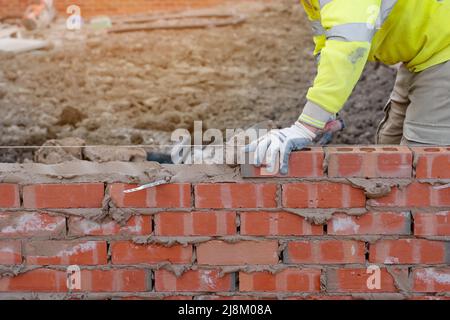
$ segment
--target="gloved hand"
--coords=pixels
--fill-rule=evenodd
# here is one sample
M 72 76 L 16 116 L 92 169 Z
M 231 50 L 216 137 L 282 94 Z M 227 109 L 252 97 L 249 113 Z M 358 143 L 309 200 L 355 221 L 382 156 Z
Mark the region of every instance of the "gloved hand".
M 255 152 L 255 157 L 254 164 L 259 167 L 264 163 L 267 165 L 267 171 L 271 173 L 276 173 L 277 158 L 280 159 L 279 164 L 280 173 L 286 175 L 288 171 L 289 156 L 292 151 L 301 150 L 312 144 L 314 139 L 316 138 L 316 134 L 307 128 L 301 122 L 297 122 L 289 128 L 271 130 L 269 133 L 247 145 L 244 149 L 245 152 Z

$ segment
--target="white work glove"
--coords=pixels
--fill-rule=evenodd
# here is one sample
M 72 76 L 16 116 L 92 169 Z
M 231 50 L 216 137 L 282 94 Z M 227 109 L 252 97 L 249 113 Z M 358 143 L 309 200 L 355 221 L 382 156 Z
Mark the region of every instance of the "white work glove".
M 284 175 L 288 173 L 289 156 L 292 151 L 301 150 L 312 144 L 314 139 L 316 138 L 316 134 L 297 121 L 295 124 L 288 128 L 271 130 L 269 133 L 247 145 L 244 149 L 245 152 L 254 152 L 255 156 L 254 163 L 258 167 L 266 163 L 268 173 L 276 173 L 277 160 L 280 159 L 279 164 L 280 173 Z

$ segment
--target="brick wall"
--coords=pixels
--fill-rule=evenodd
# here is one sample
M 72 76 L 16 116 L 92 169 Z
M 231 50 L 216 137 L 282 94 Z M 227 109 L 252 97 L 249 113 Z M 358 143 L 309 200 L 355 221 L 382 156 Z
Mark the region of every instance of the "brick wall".
M 450 293 L 450 188 L 444 188 L 450 181 L 450 148 L 360 147 L 331 147 L 324 150 L 320 148 L 292 154 L 289 177 L 265 177 L 258 168 L 241 167 L 241 175 L 222 183 L 218 175 L 213 182 L 201 181 L 180 181 L 133 194 L 124 194 L 123 190 L 132 187 L 120 179 L 95 181 L 88 177 L 69 175 L 66 183 L 62 172 L 43 166 L 0 166 L 0 277 L 0 298 L 50 298 L 191 299 L 280 298 L 287 299 L 445 299 Z M 77 264 L 81 269 L 81 290 L 68 291 L 66 284 L 66 267 Z M 368 287 L 368 266 L 379 266 L 379 287 Z M 143 170 L 135 164 L 126 164 L 129 173 Z M 40 171 L 43 179 L 26 180 Z
M 83 17 L 90 17 L 98 15 L 110 15 L 133 14 L 145 13 L 159 11 L 168 11 L 201 8 L 219 4 L 227 0 L 53 0 L 60 14 L 64 15 L 68 6 L 75 4 L 81 7 Z M 0 16 L 15 14 L 16 15 L 21 15 L 29 3 L 35 3 L 35 0 L 0 0 Z

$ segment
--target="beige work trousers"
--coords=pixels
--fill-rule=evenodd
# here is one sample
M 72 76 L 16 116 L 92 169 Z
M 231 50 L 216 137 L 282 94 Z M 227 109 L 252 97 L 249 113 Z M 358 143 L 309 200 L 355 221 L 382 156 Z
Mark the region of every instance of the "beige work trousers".
M 376 138 L 376 144 L 386 144 L 395 145 L 399 144 L 408 145 L 450 145 L 450 61 L 429 68 L 419 73 L 412 73 L 403 65 L 399 68 L 394 88 L 389 101 L 385 108 L 385 116 L 378 128 Z

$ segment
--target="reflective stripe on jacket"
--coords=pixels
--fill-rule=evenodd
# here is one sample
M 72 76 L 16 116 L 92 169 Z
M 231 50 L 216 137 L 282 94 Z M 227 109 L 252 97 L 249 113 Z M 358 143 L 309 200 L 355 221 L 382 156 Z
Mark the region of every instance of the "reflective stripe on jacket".
M 322 128 L 330 114 L 334 114 L 340 111 L 350 95 L 361 75 L 367 61 L 378 61 L 391 65 L 403 62 L 411 72 L 418 72 L 440 63 L 450 60 L 450 0 L 300 0 L 303 5 L 312 24 L 315 47 L 314 54 L 318 61 L 318 72 L 313 85 L 309 90 L 307 95 L 308 103 L 300 119 L 314 126 Z

